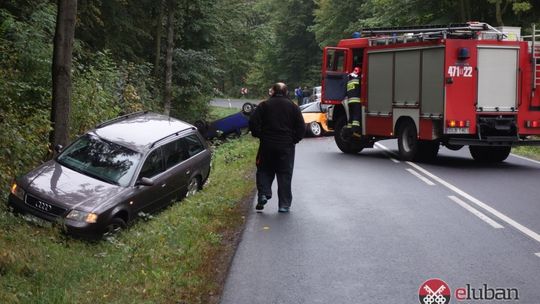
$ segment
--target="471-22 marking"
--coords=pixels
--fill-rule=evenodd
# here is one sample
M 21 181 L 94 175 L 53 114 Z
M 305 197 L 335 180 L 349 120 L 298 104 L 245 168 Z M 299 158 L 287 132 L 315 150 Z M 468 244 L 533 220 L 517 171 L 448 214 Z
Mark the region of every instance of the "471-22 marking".
M 469 66 L 449 66 L 448 69 L 448 76 L 453 77 L 472 77 L 472 75 L 473 67 Z

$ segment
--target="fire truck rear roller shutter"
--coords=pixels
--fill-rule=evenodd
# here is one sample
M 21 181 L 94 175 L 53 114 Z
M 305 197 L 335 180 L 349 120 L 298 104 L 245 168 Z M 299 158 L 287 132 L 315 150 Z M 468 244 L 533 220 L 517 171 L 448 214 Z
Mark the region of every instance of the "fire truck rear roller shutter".
M 413 51 L 401 52 L 395 52 L 395 64 L 394 77 L 395 81 L 394 88 L 394 103 L 405 103 L 412 104 L 419 103 L 420 83 L 420 58 L 421 50 L 411 50 Z
M 390 51 L 385 53 L 377 53 L 369 54 L 369 69 L 367 81 L 368 81 L 368 111 L 375 112 L 387 113 L 392 111 L 393 72 L 393 60 L 394 54 Z
M 433 49 L 423 50 L 422 55 L 422 81 L 421 104 L 421 112 L 425 114 L 429 113 L 435 116 L 442 114 L 444 110 L 444 49 L 440 48 L 438 49 Z

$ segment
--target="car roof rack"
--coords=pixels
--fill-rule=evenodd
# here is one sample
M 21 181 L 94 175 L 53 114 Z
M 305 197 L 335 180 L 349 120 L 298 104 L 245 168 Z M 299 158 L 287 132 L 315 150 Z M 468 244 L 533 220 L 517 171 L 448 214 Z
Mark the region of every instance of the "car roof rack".
M 194 127 L 190 127 L 189 129 L 180 130 L 174 133 L 168 135 L 153 142 L 150 146 L 150 148 L 154 148 L 156 144 L 171 137 L 178 136 L 182 133 L 183 133 L 189 130 L 196 130 L 198 129 Z
M 430 25 L 414 26 L 392 27 L 367 28 L 360 31 L 362 37 L 366 37 L 371 41 L 378 43 L 382 42 L 386 44 L 392 43 L 407 42 L 414 40 L 422 40 L 443 39 L 451 38 L 472 39 L 478 39 L 478 32 L 488 32 L 496 35 L 498 40 L 501 40 L 507 36 L 497 29 L 486 23 L 482 22 L 468 22 L 466 23 L 459 23 L 443 25 Z
M 150 111 L 140 111 L 131 113 L 121 116 L 117 117 L 99 124 L 94 128 L 101 128 L 116 122 L 124 120 L 128 118 L 130 118 L 146 114 Z

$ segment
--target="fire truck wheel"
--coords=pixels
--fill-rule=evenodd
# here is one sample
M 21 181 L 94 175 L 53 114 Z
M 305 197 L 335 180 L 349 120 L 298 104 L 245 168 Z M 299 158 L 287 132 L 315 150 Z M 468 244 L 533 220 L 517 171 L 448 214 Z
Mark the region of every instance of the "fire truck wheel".
M 310 123 L 309 122 L 308 128 L 311 135 L 317 137 L 322 135 L 322 128 L 320 124 L 315 121 L 314 121 Z
M 416 127 L 412 121 L 407 120 L 401 124 L 398 130 L 398 145 L 399 155 L 402 160 L 406 161 L 410 161 L 416 158 L 419 146 L 418 142 L 417 133 Z
M 504 161 L 509 155 L 511 150 L 511 146 L 469 146 L 470 153 L 474 160 L 485 163 L 496 163 Z
M 352 143 L 349 139 L 344 138 L 343 129 L 347 121 L 346 116 L 341 116 L 343 117 L 338 118 L 335 125 L 334 133 L 334 137 L 336 144 L 341 151 L 348 154 L 355 154 L 360 152 L 364 148 L 361 145 Z
M 462 147 L 463 149 L 463 145 L 459 145 L 445 144 L 445 147 L 453 151 L 457 151 L 461 149 Z

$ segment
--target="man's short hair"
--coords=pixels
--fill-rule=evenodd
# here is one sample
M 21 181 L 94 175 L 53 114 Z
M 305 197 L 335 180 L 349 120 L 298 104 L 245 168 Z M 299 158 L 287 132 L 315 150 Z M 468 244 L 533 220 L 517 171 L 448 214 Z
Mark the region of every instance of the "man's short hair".
M 272 87 L 272 92 L 273 90 L 272 96 L 287 96 L 288 92 L 288 90 L 286 84 L 282 82 L 277 82 L 279 83 L 275 83 Z

